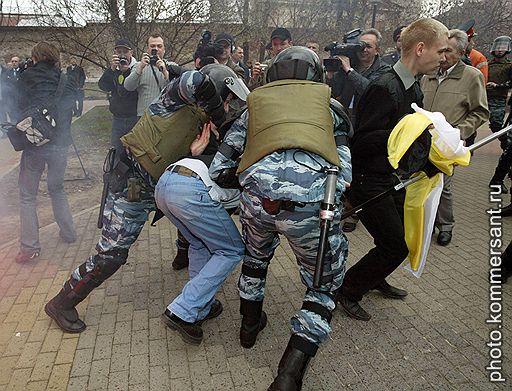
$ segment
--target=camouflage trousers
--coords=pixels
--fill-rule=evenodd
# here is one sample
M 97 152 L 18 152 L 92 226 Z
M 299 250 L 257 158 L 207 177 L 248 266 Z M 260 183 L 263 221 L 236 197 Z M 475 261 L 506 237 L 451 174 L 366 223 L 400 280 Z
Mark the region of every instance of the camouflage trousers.
M 505 110 L 506 98 L 496 97 L 489 97 L 488 100 L 488 104 L 490 115 L 489 121 L 492 131 L 495 132 L 503 127 L 503 123 L 505 114 Z
M 304 299 L 305 303 L 310 302 L 321 306 L 330 313 L 335 309 L 334 292 L 342 285 L 348 251 L 348 241 L 340 229 L 340 212 L 337 208 L 328 237 L 328 249 L 326 253 L 322 283 L 320 289 L 313 289 L 313 278 L 320 233 L 320 222 L 319 218 L 320 202 L 307 204 L 303 207 L 296 206 L 293 211 L 281 210 L 277 215 L 270 215 L 262 208 L 262 198 L 244 191 L 241 198 L 240 220 L 242 224 L 242 234 L 246 247 L 246 253 L 243 263 L 242 273 L 239 279 L 239 290 L 241 298 L 252 301 L 263 301 L 265 292 L 266 272 L 274 253 L 280 242 L 279 233 L 287 239 L 296 257 L 302 282 L 307 289 Z M 292 333 L 317 345 L 326 340 L 331 331 L 329 320 L 317 313 L 303 308 L 295 313 L 291 320 Z M 255 270 L 259 276 L 255 278 L 253 272 L 245 274 L 244 269 Z
M 72 273 L 72 279 L 79 281 L 88 273 L 94 269 L 100 260 L 105 264 L 109 262 L 124 263 L 127 257 L 129 248 L 137 239 L 144 226 L 150 212 L 156 210 L 153 190 L 142 190 L 140 194 L 140 201 L 136 202 L 131 202 L 127 200 L 127 188 L 119 193 L 115 193 L 109 192 L 103 215 L 103 227 L 101 237 L 96 246 L 97 254 L 89 257 L 86 262 L 75 269 Z

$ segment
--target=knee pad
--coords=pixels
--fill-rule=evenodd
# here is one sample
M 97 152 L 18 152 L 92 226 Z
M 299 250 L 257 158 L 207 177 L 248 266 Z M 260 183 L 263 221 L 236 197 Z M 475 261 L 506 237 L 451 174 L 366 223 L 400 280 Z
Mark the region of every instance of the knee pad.
M 301 310 L 304 310 L 312 312 L 318 315 L 323 319 L 324 319 L 330 324 L 332 317 L 332 313 L 329 309 L 318 303 L 309 301 L 303 301 L 303 306 L 302 304 Z
M 116 250 L 112 250 L 100 255 L 100 258 L 96 264 L 96 266 L 92 272 L 96 280 L 100 282 L 100 284 L 114 274 L 120 267 L 126 263 L 128 255 L 128 249 L 118 249 Z
M 243 264 L 242 267 L 241 273 L 246 276 L 249 277 L 253 278 L 266 279 L 266 277 L 268 270 L 267 268 L 253 268 L 246 264 Z
M 77 285 L 87 284 L 91 284 L 96 287 L 100 285 L 118 270 L 122 265 L 126 263 L 128 255 L 128 249 L 117 249 L 115 250 L 111 250 L 94 256 L 96 261 L 94 269 L 89 272 L 86 269 L 87 262 L 83 264 L 79 267 L 79 273 L 82 278 Z

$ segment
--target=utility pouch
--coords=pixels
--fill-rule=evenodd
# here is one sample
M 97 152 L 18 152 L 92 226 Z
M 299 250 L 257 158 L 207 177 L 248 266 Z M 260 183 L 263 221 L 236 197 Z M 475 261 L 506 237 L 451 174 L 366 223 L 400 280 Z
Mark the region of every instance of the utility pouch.
M 271 200 L 263 197 L 262 201 L 262 205 L 264 210 L 270 215 L 277 215 L 281 210 L 281 205 L 282 201 L 280 200 Z
M 128 202 L 140 202 L 141 185 L 139 179 L 136 177 L 129 177 L 127 181 L 127 198 Z

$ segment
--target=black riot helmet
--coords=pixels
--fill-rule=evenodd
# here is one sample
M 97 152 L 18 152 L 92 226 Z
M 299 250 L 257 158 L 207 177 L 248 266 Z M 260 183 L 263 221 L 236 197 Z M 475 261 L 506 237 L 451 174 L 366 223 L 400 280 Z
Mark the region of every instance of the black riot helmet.
M 495 57 L 500 58 L 508 54 L 512 51 L 512 41 L 511 37 L 507 36 L 499 36 L 494 40 L 491 48 L 491 52 Z M 503 53 L 504 54 L 496 55 L 497 51 L 499 51 Z
M 270 64 L 266 74 L 266 83 L 278 80 L 289 79 L 308 80 L 318 82 L 324 82 L 324 72 L 318 55 L 311 50 L 307 48 L 299 46 L 292 46 L 279 53 Z
M 200 72 L 208 76 L 215 86 L 223 101 L 225 101 L 230 92 L 243 101 L 246 101 L 247 95 L 250 93 L 248 89 L 240 78 L 235 73 L 232 69 L 225 65 L 219 64 L 208 64 L 200 69 Z

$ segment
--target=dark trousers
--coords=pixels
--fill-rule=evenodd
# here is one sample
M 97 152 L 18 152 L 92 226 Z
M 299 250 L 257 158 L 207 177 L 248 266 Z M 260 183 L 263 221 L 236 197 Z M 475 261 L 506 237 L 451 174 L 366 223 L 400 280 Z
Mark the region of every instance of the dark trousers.
M 408 249 L 405 241 L 403 219 L 403 208 L 405 196 L 405 190 L 393 193 L 383 199 L 373 203 L 358 213 L 361 221 L 374 239 L 375 247 L 368 252 L 364 257 L 346 272 L 343 287 L 343 294 L 352 300 L 360 301 L 365 293 L 374 288 L 379 284 L 399 266 L 408 255 Z M 360 174 L 354 176 L 349 196 L 351 203 L 357 205 L 391 188 L 398 183 L 398 179 L 391 175 L 372 175 Z
M 84 90 L 79 88 L 76 92 L 75 98 L 76 98 L 75 104 L 73 108 L 73 116 L 80 117 L 82 114 L 83 110 Z

